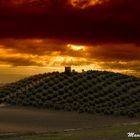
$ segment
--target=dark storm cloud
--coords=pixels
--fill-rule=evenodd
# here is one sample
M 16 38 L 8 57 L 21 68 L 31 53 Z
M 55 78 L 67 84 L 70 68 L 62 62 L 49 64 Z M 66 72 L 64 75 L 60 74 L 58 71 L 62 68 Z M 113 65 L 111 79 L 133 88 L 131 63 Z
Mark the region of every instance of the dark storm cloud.
M 128 62 L 131 61 L 136 61 L 134 60 L 140 61 L 140 47 L 138 47 L 134 44 L 104 44 L 104 45 L 93 47 L 89 47 L 88 50 L 90 59 L 91 58 L 95 58 L 93 57 L 100 59 L 102 61 L 119 61 L 119 60 Z
M 47 39 L 43 40 L 37 39 L 0 39 L 0 43 L 1 47 L 0 48 L 7 49 L 11 49 L 16 53 L 23 53 L 37 55 L 46 55 L 51 53 L 54 52 L 58 51 L 59 52 L 64 52 L 66 48 L 65 47 L 64 43 L 60 42 L 62 41 L 51 39 Z
M 0 49 L 2 49 L 6 51 L 9 51 L 10 49 L 10 54 L 25 54 L 29 56 L 31 55 L 36 56 L 68 56 L 77 58 L 78 57 L 89 59 L 93 59 L 95 58 L 101 61 L 119 61 L 119 60 L 127 62 L 132 61 L 140 61 L 140 47 L 137 46 L 139 45 L 131 44 L 116 44 L 108 43 L 108 44 L 85 46 L 87 45 L 81 45 L 81 46 L 85 47 L 83 51 L 82 49 L 78 51 L 77 51 L 72 48 L 73 47 L 68 46 L 67 42 L 61 40 L 49 39 L 0 39 Z M 71 45 L 78 48 L 80 45 Z M 9 53 L 5 54 L 8 55 L 8 54 Z
M 81 41 L 90 43 L 97 42 L 103 43 L 106 42 L 118 42 L 139 43 L 140 37 L 140 27 L 139 29 L 140 21 L 140 7 L 139 9 L 140 1 L 138 0 L 110 0 L 109 2 L 99 5 L 91 7 L 84 9 L 78 9 L 72 8 L 66 4 L 68 1 L 60 0 L 52 0 L 50 6 L 43 8 L 46 1 L 42 4 L 36 3 L 36 6 L 30 2 L 30 6 L 25 5 L 18 8 L 9 7 L 7 9 L 6 6 L 1 6 L 0 13 L 1 11 L 0 18 L 1 22 L 0 23 L 0 37 L 4 37 L 27 38 L 35 38 L 33 37 L 44 38 L 48 37 L 70 40 L 76 40 L 81 43 Z
M 44 66 L 42 64 L 34 61 L 29 58 L 18 57 L 14 58 L 16 57 L 0 57 L 0 62 L 2 62 L 6 64 L 10 64 L 12 66 Z
M 54 55 L 70 56 L 77 57 L 85 57 L 85 53 L 82 51 L 75 51 L 68 47 L 67 44 L 69 42 L 61 41 L 63 40 L 47 39 L 0 39 L 0 48 L 7 50 L 9 49 L 12 50 L 12 53 L 16 53 L 32 55 L 43 56 L 48 56 L 54 53 Z

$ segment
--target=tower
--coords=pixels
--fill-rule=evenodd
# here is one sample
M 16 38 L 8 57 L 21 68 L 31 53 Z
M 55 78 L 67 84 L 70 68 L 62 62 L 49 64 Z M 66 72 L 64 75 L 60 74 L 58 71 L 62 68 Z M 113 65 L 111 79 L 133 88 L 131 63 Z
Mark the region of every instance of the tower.
M 65 67 L 65 73 L 71 73 L 71 67 Z

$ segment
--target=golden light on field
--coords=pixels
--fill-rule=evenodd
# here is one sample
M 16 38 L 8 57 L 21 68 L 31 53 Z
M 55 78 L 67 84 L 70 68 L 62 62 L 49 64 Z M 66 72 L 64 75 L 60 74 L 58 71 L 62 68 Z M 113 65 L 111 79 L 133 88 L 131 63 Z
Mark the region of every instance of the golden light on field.
M 68 44 L 67 47 L 75 51 L 85 51 L 86 49 L 86 47 L 84 46 L 71 44 Z

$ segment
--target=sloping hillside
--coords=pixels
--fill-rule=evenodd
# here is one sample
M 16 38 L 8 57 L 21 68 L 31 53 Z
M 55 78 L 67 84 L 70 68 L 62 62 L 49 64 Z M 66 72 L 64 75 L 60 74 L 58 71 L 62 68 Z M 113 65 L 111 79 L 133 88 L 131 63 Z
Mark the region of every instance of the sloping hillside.
M 13 105 L 30 106 L 53 109 L 59 110 L 72 111 L 92 113 L 97 113 L 103 115 L 119 115 L 132 117 L 136 116 L 140 116 L 140 79 L 135 77 L 109 72 L 103 71 L 105 72 L 95 71 L 89 71 L 85 72 L 79 73 L 74 72 L 70 73 L 59 73 L 57 72 L 41 74 L 30 77 L 11 84 L 0 87 L 0 103 L 7 103 Z

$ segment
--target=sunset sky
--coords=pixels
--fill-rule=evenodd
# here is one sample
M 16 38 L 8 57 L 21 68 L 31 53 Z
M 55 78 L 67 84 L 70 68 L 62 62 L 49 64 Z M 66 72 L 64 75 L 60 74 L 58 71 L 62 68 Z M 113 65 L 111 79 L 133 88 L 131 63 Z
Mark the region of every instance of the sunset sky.
M 140 77 L 140 7 L 140 0 L 1 0 L 0 3 L 0 83 L 14 81 L 27 76 L 39 73 L 58 71 L 63 71 L 65 66 L 72 66 L 73 69 L 80 71 L 83 69 L 87 70 L 91 69 L 96 70 L 104 70 L 118 72 Z

